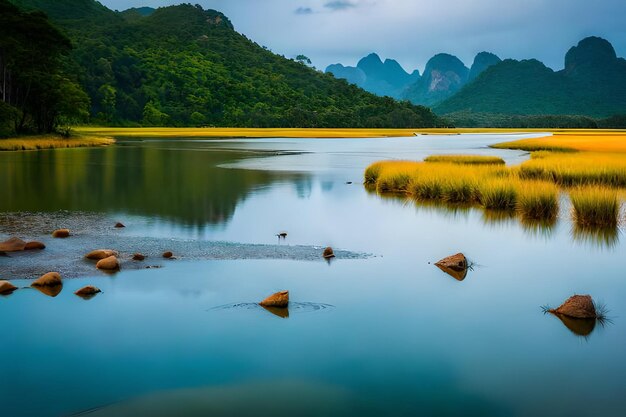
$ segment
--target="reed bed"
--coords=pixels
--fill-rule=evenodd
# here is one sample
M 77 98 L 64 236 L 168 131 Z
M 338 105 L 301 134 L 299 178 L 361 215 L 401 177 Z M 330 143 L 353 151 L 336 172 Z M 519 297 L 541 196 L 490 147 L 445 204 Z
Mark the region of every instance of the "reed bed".
M 493 148 L 506 149 L 515 149 L 529 151 L 542 151 L 577 152 L 575 151 L 588 152 L 617 153 L 626 153 L 626 133 L 622 132 L 592 131 L 590 132 L 557 132 L 552 136 L 539 138 L 525 139 L 501 143 L 492 145 Z
M 12 151 L 35 150 L 63 148 L 106 146 L 115 143 L 115 139 L 103 137 L 82 136 L 66 138 L 55 135 L 45 135 L 43 136 L 33 136 L 4 139 L 0 139 L 0 151 Z
M 425 162 L 434 163 L 448 163 L 464 165 L 504 165 L 505 161 L 501 158 L 495 156 L 473 155 L 432 155 L 424 159 Z
M 556 185 L 552 183 L 544 181 L 522 181 L 518 189 L 517 200 L 517 209 L 523 220 L 530 221 L 544 220 L 549 221 L 556 219 L 559 211 L 559 191 Z
M 575 189 L 570 192 L 570 197 L 573 209 L 572 214 L 574 220 L 578 226 L 585 228 L 589 227 L 596 228 L 616 228 L 619 221 L 619 217 L 621 204 L 617 191 L 607 187 L 594 186 L 590 187 L 582 187 Z
M 486 180 L 480 183 L 479 188 L 480 202 L 483 207 L 490 210 L 514 210 L 517 205 L 518 196 L 520 185 L 519 181 L 505 178 L 496 178 Z
M 618 154 L 592 153 L 558 154 L 546 152 L 537 152 L 532 154 L 532 159 L 523 163 L 519 168 L 519 174 L 522 179 L 543 180 L 553 182 L 560 185 L 569 187 L 574 186 L 601 185 L 616 187 L 626 187 L 626 156 Z

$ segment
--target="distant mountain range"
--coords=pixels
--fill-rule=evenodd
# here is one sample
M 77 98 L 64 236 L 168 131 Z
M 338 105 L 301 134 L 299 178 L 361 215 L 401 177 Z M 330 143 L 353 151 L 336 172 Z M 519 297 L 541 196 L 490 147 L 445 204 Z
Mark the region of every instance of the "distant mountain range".
M 619 58 L 610 42 L 597 36 L 584 39 L 566 53 L 564 70 L 554 71 L 537 60 L 502 60 L 494 54 L 482 52 L 476 56 L 470 70 L 457 57 L 447 54 L 438 54 L 429 60 L 422 76 L 416 71 L 410 76 L 404 70 L 393 72 L 370 71 L 371 66 L 362 65 L 362 59 L 356 67 L 345 67 L 339 64 L 328 66 L 327 71 L 376 94 L 409 100 L 413 103 L 432 106 L 436 113 L 442 115 L 470 114 L 527 115 L 581 115 L 593 117 L 604 117 L 626 113 L 626 60 Z M 386 60 L 384 66 L 395 67 L 401 68 L 396 61 Z M 363 60 L 373 61 L 372 57 L 379 58 L 374 53 Z

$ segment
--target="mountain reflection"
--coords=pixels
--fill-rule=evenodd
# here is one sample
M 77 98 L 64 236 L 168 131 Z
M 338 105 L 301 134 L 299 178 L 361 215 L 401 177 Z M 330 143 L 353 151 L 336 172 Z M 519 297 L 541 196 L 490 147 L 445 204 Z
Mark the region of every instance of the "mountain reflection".
M 218 224 L 229 220 L 240 202 L 252 191 L 266 186 L 279 179 L 295 182 L 296 187 L 309 187 L 299 183 L 306 177 L 301 174 L 274 174 L 270 172 L 219 168 L 219 164 L 235 159 L 251 157 L 250 153 L 221 149 L 213 149 L 202 143 L 186 142 L 177 143 L 149 142 L 136 145 L 101 148 L 86 148 L 57 151 L 23 152 L 0 155 L 0 187 L 7 198 L 0 199 L 0 212 L 15 212 L 19 211 L 48 212 L 63 210 L 109 212 L 119 211 L 146 216 L 157 216 L 188 224 Z

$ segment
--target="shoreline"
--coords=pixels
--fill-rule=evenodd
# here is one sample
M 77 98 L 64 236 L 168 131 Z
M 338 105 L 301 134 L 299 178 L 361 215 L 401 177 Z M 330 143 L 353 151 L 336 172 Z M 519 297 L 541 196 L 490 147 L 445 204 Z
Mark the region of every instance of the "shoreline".
M 18 137 L 12 137 L 4 139 L 0 139 L 0 152 L 27 151 L 84 147 L 95 147 L 108 146 L 114 144 L 116 140 L 111 137 L 107 136 L 80 134 L 67 137 L 63 137 L 57 134 L 48 134 L 46 135 L 33 135 Z
M 417 135 L 489 134 L 544 133 L 550 134 L 573 133 L 584 135 L 617 135 L 624 134 L 625 130 L 575 129 L 537 129 L 491 128 L 423 128 L 407 129 L 347 128 L 193 128 L 168 128 L 164 127 L 140 128 L 96 127 L 85 126 L 74 128 L 77 133 L 88 135 L 127 138 L 141 137 L 152 138 L 228 138 L 232 139 L 241 138 L 361 138 L 410 137 Z

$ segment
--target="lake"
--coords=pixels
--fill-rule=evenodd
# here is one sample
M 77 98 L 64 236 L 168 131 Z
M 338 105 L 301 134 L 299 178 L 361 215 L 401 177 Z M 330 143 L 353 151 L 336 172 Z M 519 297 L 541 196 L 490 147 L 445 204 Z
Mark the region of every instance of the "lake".
M 548 227 L 524 225 L 516 219 L 473 208 L 417 204 L 404 198 L 382 197 L 363 188 L 361 175 L 368 164 L 381 159 L 420 159 L 431 154 L 460 153 L 499 155 L 512 165 L 528 158 L 525 152 L 489 149 L 487 145 L 530 135 L 440 135 L 381 139 L 120 140 L 115 147 L 0 153 L 0 241 L 14 235 L 45 242 L 46 251 L 0 257 L 0 277 L 24 288 L 0 299 L 3 368 L 0 378 L 2 416 L 170 416 L 280 416 L 622 416 L 626 407 L 626 361 L 622 358 L 626 339 L 626 281 L 621 263 L 626 250 L 620 230 L 599 236 L 574 230 L 564 198 L 558 222 Z M 608 307 L 610 322 L 581 330 L 541 311 L 544 305 L 557 306 L 572 294 L 590 294 Z M 112 275 L 101 273 L 81 257 L 84 253 L 105 246 L 123 252 L 122 271 Z M 475 265 L 464 280 L 454 279 L 431 264 L 456 252 L 464 252 Z M 52 269 L 60 270 L 66 278 L 62 291 L 53 297 L 28 288 L 30 280 Z M 291 304 L 288 313 L 267 311 L 254 303 L 279 290 L 290 290 Z M 72 293 L 88 283 L 104 291 L 88 301 Z M 51 239 L 51 230 L 69 226 L 75 235 L 65 240 Z M 327 263 L 320 255 L 325 246 L 335 247 L 338 257 Z M 134 250 L 149 254 L 142 265 L 127 259 Z M 158 254 L 171 249 L 178 259 L 166 262 Z M 112 227 L 118 220 L 127 226 L 121 230 Z M 275 235 L 286 230 L 285 240 Z

